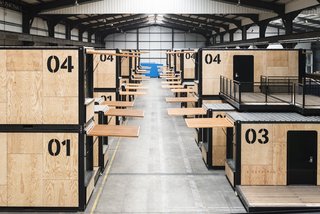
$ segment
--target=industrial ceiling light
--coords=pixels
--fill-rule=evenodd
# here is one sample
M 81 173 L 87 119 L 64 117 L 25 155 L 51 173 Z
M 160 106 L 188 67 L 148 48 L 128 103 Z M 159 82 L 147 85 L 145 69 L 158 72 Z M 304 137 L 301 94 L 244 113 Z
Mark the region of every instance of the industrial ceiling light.
M 79 6 L 78 0 L 75 0 L 75 4 L 74 2 L 75 6 Z
M 241 6 L 241 0 L 238 0 L 237 6 L 239 6 L 237 7 Z

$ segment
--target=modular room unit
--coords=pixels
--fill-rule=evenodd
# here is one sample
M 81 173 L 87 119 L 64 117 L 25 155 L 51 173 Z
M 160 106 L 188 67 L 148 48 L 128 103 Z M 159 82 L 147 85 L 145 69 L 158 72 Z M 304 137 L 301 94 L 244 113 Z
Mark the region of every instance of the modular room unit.
M 310 206 L 320 208 L 319 186 L 320 184 L 320 160 L 319 156 L 320 150 L 320 116 L 310 116 L 306 117 L 296 113 L 244 113 L 232 112 L 227 114 L 227 118 L 234 123 L 234 136 L 232 141 L 228 141 L 227 148 L 227 160 L 225 166 L 226 176 L 233 187 L 235 187 L 247 209 L 253 211 L 272 209 L 288 209 L 306 207 Z M 272 191 L 273 197 L 269 196 Z
M 115 136 L 120 131 L 114 132 L 105 126 L 101 127 L 96 125 L 94 121 L 94 100 L 92 96 L 93 91 L 91 63 L 87 57 L 85 48 L 59 47 L 1 47 L 0 52 L 0 74 L 1 78 L 0 97 L 0 166 L 0 207 L 4 210 L 42 210 L 51 211 L 55 210 L 68 211 L 84 210 L 91 196 L 95 185 L 94 181 L 98 171 L 93 164 L 93 136 Z
M 201 105 L 202 100 L 220 99 L 220 95 L 231 102 L 235 107 L 239 101 L 246 102 L 265 102 L 264 86 L 263 78 L 267 77 L 276 77 L 281 80 L 285 81 L 290 77 L 295 77 L 299 82 L 305 73 L 305 54 L 303 50 L 275 50 L 269 49 L 265 50 L 255 49 L 251 50 L 237 49 L 200 49 L 198 53 L 199 87 L 198 85 L 199 101 Z M 288 101 L 276 96 L 269 100 L 279 105 Z M 289 93 L 287 87 L 283 87 L 285 93 Z M 290 81 L 286 86 L 292 84 Z
M 180 55 L 181 61 L 181 76 L 182 82 L 193 82 L 197 77 L 195 61 L 196 57 L 196 51 L 192 50 L 182 50 L 181 57 Z
M 85 53 L 83 48 L 17 47 L 5 47 L 0 50 L 1 83 L 1 97 L 0 102 L 1 110 L 0 133 L 1 148 L 0 191 L 0 207 L 29 209 L 34 208 L 51 210 L 56 209 L 66 210 L 71 209 L 84 209 L 93 189 L 92 180 L 94 172 L 92 164 L 92 152 L 91 147 L 92 137 L 88 137 L 85 132 L 86 124 L 93 119 L 93 99 L 88 99 L 90 89 L 88 75 L 85 71 Z
M 120 62 L 119 56 L 115 56 L 118 52 L 119 54 L 119 50 L 111 49 L 95 49 L 98 51 L 102 51 L 110 54 L 111 55 L 105 54 L 98 54 L 88 55 L 89 59 L 93 58 L 92 59 L 93 63 L 92 64 L 93 79 L 94 97 L 97 98 L 102 97 L 109 100 L 118 100 L 119 96 L 118 91 L 120 86 L 119 81 L 119 77 L 124 73 L 125 68 L 122 69 L 123 64 Z
M 232 141 L 233 129 L 229 127 L 215 128 L 206 128 L 197 130 L 198 134 L 199 147 L 201 151 L 204 162 L 208 168 L 219 169 L 224 168 L 225 164 L 227 149 L 226 144 L 227 146 L 227 141 Z M 226 113 L 231 112 L 236 110 L 232 106 L 226 103 L 221 103 L 211 104 L 207 103 L 202 106 L 207 112 L 206 118 L 226 118 Z

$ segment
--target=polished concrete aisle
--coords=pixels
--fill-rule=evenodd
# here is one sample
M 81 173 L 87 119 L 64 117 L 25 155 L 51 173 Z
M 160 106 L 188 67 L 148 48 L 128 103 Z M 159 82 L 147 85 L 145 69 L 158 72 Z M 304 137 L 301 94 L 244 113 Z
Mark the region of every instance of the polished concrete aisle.
M 136 99 L 135 108 L 143 109 L 145 113 L 145 119 L 129 119 L 128 125 L 141 125 L 140 135 L 139 139 L 120 139 L 118 150 L 116 146 L 119 140 L 115 139 L 111 146 L 113 152 L 117 149 L 109 174 L 99 196 L 99 186 L 103 177 L 101 178 L 86 212 L 94 211 L 96 213 L 194 213 L 241 213 L 245 211 L 226 179 L 223 171 L 208 171 L 201 158 L 201 154 L 194 141 L 193 130 L 187 128 L 182 117 L 168 117 L 167 108 L 180 106 L 165 103 L 165 97 L 173 95 L 168 89 L 161 89 L 161 79 L 152 79 L 143 83 L 149 88 L 147 96 L 141 96 Z

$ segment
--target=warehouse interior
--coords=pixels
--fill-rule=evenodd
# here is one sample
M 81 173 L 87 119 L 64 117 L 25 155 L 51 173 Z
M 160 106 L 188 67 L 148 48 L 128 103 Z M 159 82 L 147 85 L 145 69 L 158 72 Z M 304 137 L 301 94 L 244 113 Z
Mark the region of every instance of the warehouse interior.
M 320 0 L 164 0 L 160 1 L 130 0 L 0 0 L 0 212 L 73 212 L 96 213 L 320 213 Z

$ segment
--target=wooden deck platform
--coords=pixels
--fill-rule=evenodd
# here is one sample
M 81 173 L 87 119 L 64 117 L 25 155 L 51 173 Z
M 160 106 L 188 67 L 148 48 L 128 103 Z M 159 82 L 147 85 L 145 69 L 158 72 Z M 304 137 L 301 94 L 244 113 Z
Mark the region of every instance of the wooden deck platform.
M 310 211 L 320 211 L 320 186 L 238 186 L 236 189 L 241 200 L 246 208 L 248 212 L 259 212 L 263 213 L 268 212 L 285 212 Z

